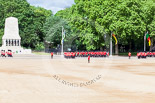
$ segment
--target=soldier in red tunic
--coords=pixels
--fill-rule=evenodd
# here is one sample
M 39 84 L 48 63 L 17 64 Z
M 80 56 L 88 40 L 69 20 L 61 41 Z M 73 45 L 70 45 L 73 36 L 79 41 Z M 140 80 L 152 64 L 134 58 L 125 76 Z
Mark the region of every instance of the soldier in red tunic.
M 13 57 L 12 52 L 11 50 L 10 55 L 10 57 Z
M 8 57 L 13 57 L 12 52 L 10 49 L 7 53 Z
M 51 59 L 53 59 L 53 52 L 51 52 Z
M 140 53 L 138 51 L 137 56 L 139 60 L 140 58 Z
M 153 56 L 155 57 L 155 52 L 153 52 Z
M 90 55 L 88 55 L 88 63 L 90 63 Z
M 5 53 L 8 55 L 6 56 L 10 57 L 10 51 L 9 51 Z
M 76 56 L 79 57 L 79 52 L 78 53 L 77 51 Z
M 130 60 L 131 55 L 130 51 L 128 54 Z
M 1 52 L 1 56 L 4 57 L 6 57 L 5 52 L 5 50 L 2 50 Z

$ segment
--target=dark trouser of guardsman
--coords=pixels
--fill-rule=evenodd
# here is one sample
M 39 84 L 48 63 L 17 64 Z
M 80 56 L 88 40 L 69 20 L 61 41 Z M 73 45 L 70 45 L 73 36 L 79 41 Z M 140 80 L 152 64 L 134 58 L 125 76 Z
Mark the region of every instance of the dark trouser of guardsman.
M 131 53 L 130 52 L 128 54 L 130 60 L 131 56 Z
M 88 63 L 90 63 L 90 56 L 88 56 Z
M 51 59 L 53 59 L 53 52 L 51 52 Z

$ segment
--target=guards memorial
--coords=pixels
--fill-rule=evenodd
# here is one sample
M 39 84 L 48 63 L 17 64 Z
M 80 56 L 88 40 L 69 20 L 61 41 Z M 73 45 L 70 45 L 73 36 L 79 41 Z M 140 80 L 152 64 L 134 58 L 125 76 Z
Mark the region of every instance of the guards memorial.
M 4 51 L 12 50 L 12 52 L 14 52 L 16 54 L 31 54 L 31 49 L 23 49 L 21 46 L 21 38 L 19 34 L 19 32 L 18 19 L 14 17 L 8 17 L 10 18 L 6 18 L 5 23 L 4 36 L 3 34 L 2 41 L 2 47 L 0 47 L 0 50 L 6 50 Z

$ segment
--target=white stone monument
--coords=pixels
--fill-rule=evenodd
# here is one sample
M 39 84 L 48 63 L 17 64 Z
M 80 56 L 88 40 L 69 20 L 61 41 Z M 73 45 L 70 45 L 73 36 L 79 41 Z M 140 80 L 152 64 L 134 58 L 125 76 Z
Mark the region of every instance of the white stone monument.
M 11 51 L 17 54 L 31 54 L 31 49 L 23 49 L 21 46 L 21 37 L 19 36 L 19 32 L 18 19 L 14 17 L 8 17 L 10 18 L 6 18 L 5 23 L 4 36 L 3 34 L 2 41 L 2 48 L 1 46 L 0 50 L 6 50 L 4 51 L 13 50 Z

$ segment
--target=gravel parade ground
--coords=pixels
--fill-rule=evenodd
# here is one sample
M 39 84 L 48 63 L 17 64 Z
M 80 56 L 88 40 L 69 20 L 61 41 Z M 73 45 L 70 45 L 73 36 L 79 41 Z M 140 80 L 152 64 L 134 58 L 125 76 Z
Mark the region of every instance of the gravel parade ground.
M 65 59 L 60 56 L 54 56 L 54 59 L 50 59 L 50 56 L 46 55 L 42 56 L 32 54 L 34 55 L 16 55 L 12 58 L 0 58 L 0 103 L 155 103 L 155 58 L 139 59 L 132 57 L 129 61 L 128 57 L 121 57 L 97 58 L 92 58 L 89 64 L 87 58 Z

